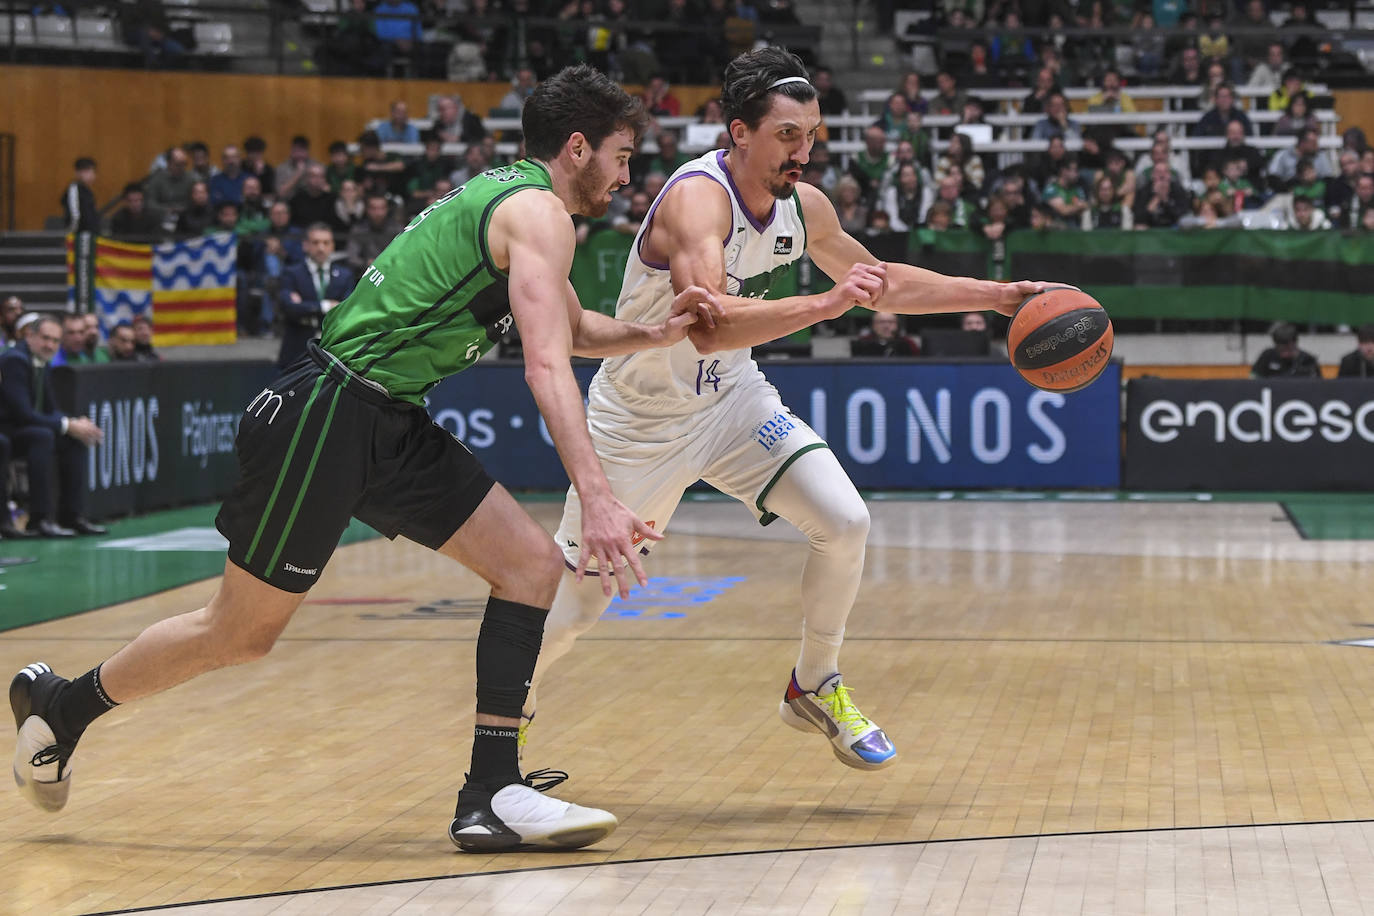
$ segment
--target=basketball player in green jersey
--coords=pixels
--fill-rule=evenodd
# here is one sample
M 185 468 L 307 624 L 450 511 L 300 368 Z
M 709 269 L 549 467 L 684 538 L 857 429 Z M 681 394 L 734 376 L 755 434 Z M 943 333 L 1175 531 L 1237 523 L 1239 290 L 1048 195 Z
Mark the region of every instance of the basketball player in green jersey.
M 854 305 L 904 314 L 993 310 L 1007 314 L 1046 284 L 1027 281 L 1005 284 L 943 275 L 906 264 L 882 264 L 842 229 L 834 207 L 822 191 L 799 180 L 821 122 L 816 93 L 800 60 L 779 48 L 764 48 L 737 57 L 725 71 L 721 94 L 732 146 L 686 163 L 671 176 L 643 222 L 627 264 L 616 317 L 653 322 L 667 315 L 676 291 L 699 285 L 713 291 L 728 314 L 714 327 L 695 326 L 676 347 L 607 359 L 590 385 L 588 415 L 593 441 L 616 495 L 659 532 L 664 531 L 684 491 L 699 478 L 746 504 L 764 525 L 781 516 L 810 538 L 801 582 L 802 645 L 778 710 L 786 725 L 826 737 L 840 762 L 869 771 L 893 764 L 897 751 L 883 730 L 860 712 L 841 677 L 837 655 L 862 576 L 869 516 L 863 500 L 823 440 L 783 404 L 750 356 L 750 348 L 845 313 Z M 549 617 L 535 681 L 599 618 L 609 602 L 593 584 L 565 575 Z M 768 300 L 769 286 L 805 253 L 837 284 L 825 294 Z M 560 545 L 575 544 L 584 502 L 574 481 L 557 538 Z M 534 716 L 535 690 L 531 690 L 524 713 Z
M 9 695 L 19 731 L 13 773 L 22 792 L 41 809 L 60 810 L 70 790 L 73 750 L 86 727 L 109 708 L 162 691 L 206 671 L 255 659 L 267 653 L 327 563 L 352 516 L 390 537 L 401 535 L 454 558 L 492 585 L 477 644 L 477 712 L 470 771 L 460 794 L 449 838 L 463 850 L 495 851 L 534 845 L 573 848 L 596 842 L 616 827 L 614 816 L 540 794 L 567 776 L 519 773 L 516 728 L 565 555 L 456 439 L 429 419 L 421 399 L 439 381 L 474 364 L 514 322 L 522 335 L 528 382 L 571 479 L 584 496 L 583 565 L 622 569 L 620 591 L 627 594 L 630 574 L 645 582 L 631 537 L 659 537 L 612 495 L 587 435 L 581 393 L 570 368 L 570 355 L 605 356 L 676 344 L 699 317 L 714 321 L 712 298 L 699 289 L 687 290 L 655 325 L 619 321 L 581 309 L 568 279 L 576 238 L 569 214 L 603 215 L 614 190 L 628 181 L 627 161 L 646 120 L 641 105 L 593 69 L 577 66 L 548 79 L 527 101 L 521 118 L 529 159 L 479 175 L 420 213 L 364 273 L 355 292 L 325 317 L 322 340 L 248 404 L 236 440 L 241 479 L 217 516 L 217 526 L 230 542 L 223 580 L 207 607 L 154 624 L 101 665 L 69 683 L 40 662 L 27 667 L 13 679 Z

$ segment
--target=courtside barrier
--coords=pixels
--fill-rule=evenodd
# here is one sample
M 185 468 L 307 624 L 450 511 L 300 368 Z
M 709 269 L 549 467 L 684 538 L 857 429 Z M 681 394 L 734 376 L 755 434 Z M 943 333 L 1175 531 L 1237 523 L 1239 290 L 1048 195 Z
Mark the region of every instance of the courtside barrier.
M 237 465 L 233 449 L 238 423 L 245 408 L 277 371 L 270 362 L 230 362 L 143 363 L 127 365 L 107 364 L 53 368 L 54 387 L 60 403 L 69 414 L 87 416 L 104 430 L 104 442 L 89 449 L 86 469 L 87 515 L 98 520 L 165 507 L 211 501 L 226 496 L 237 478 Z
M 1374 386 L 1362 380 L 1196 380 L 1138 379 L 1128 382 L 1125 485 L 1128 489 L 1207 490 L 1374 490 Z
M 933 360 L 825 361 L 764 365 L 766 374 L 795 413 L 822 435 L 860 488 L 903 489 L 983 487 L 1111 488 L 1120 485 L 1120 367 L 1114 363 L 1089 389 L 1066 395 L 1038 391 L 1026 384 L 1003 359 L 946 362 Z M 430 393 L 429 410 L 437 421 L 464 442 L 509 489 L 558 490 L 568 482 L 518 366 L 479 365 L 442 383 Z M 595 367 L 583 366 L 576 370 L 584 392 Z M 711 374 L 709 357 L 702 370 Z
M 1004 487 L 1111 488 L 1120 485 L 1120 367 L 1114 364 L 1089 389 L 1064 396 L 1029 387 L 1004 360 L 857 360 L 768 363 L 764 370 L 797 416 L 820 431 L 859 488 L 908 489 Z M 234 441 L 239 421 L 277 371 L 267 362 L 186 363 L 88 366 L 53 369 L 58 396 L 69 412 L 88 416 L 104 430 L 105 442 L 89 450 L 86 471 L 89 516 L 107 518 L 224 498 L 237 478 Z M 502 483 L 514 490 L 562 490 L 569 483 L 517 364 L 480 364 L 439 384 L 427 398 L 431 416 L 468 446 Z M 596 366 L 587 363 L 574 369 L 584 392 Z M 766 433 L 785 437 L 787 430 L 774 425 Z

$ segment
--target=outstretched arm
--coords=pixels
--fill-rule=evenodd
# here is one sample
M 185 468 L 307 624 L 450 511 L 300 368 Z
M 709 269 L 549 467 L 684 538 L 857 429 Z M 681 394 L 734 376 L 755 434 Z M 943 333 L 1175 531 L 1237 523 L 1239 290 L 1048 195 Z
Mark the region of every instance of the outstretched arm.
M 1011 316 L 1022 301 L 1045 287 L 1044 283 L 1034 281 L 998 282 L 951 276 L 906 264 L 887 263 L 887 290 L 873 303 L 854 303 L 876 309 L 901 314 L 927 314 L 992 310 Z M 841 227 L 833 206 L 820 190 L 801 183 L 798 188 L 806 221 L 808 237 L 807 252 L 819 269 L 838 282 L 854 264 L 878 264 L 877 259 L 860 243 L 847 234 Z
M 686 332 L 700 353 L 745 348 L 775 339 L 844 313 L 853 305 L 865 302 L 881 288 L 880 270 L 866 269 L 824 294 L 765 300 L 726 295 L 726 272 L 722 239 L 732 227 L 731 206 L 725 189 L 708 177 L 690 178 L 676 183 L 659 203 L 643 252 L 651 261 L 668 262 L 674 289 L 680 291 L 696 286 L 708 290 L 720 304 L 723 314 L 714 325 L 699 321 Z
M 617 319 L 582 307 L 570 282 L 566 286 L 566 300 L 573 337 L 573 354 L 581 357 L 601 358 L 625 354 L 647 349 L 671 346 L 686 337 L 690 326 L 699 321 L 713 327 L 721 313 L 714 297 L 701 287 L 688 287 L 675 298 L 668 318 L 661 325 L 650 325 Z
M 595 560 L 599 569 L 612 574 L 602 576 L 603 591 L 609 595 L 613 575 L 622 597 L 628 596 L 630 570 L 641 584 L 648 584 L 631 538 L 635 533 L 655 541 L 662 538 L 613 496 L 587 430 L 582 394 L 571 369 L 573 338 L 566 297 L 567 281 L 575 246 L 574 229 L 562 204 L 551 194 L 527 192 L 513 195 L 496 208 L 488 233 L 488 245 L 497 264 L 508 263 L 510 307 L 521 338 L 525 363 L 525 377 L 564 466 L 583 503 L 582 551 L 577 572 L 580 578 L 590 561 Z

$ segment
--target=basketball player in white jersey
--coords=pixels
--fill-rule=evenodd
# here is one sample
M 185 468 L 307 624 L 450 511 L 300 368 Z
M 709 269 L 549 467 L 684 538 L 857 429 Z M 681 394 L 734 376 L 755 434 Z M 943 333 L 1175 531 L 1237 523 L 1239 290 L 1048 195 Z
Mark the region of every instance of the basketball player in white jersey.
M 614 496 L 662 534 L 685 490 L 700 478 L 750 507 L 764 525 L 781 516 L 810 537 L 802 579 L 803 636 L 800 654 L 778 710 L 785 723 L 804 731 L 820 731 L 843 763 L 859 769 L 878 769 L 895 761 L 896 750 L 883 731 L 856 708 L 839 673 L 838 652 L 862 575 L 869 516 L 864 502 L 823 439 L 787 408 L 751 358 L 750 348 L 845 313 L 855 305 L 905 314 L 993 310 L 1008 314 L 1045 284 L 1026 281 L 1007 284 L 949 277 L 908 265 L 882 264 L 841 229 L 834 207 L 821 191 L 799 181 L 821 121 L 816 93 L 800 60 L 782 49 L 763 48 L 734 59 L 725 72 L 722 95 L 732 146 L 687 163 L 672 175 L 641 226 L 626 267 L 616 318 L 650 323 L 664 320 L 675 291 L 694 284 L 712 291 L 727 315 L 714 329 L 693 325 L 689 339 L 669 348 L 606 359 L 589 387 L 588 426 Z M 548 618 L 534 683 L 596 622 L 611 600 L 611 582 L 629 574 L 624 568 L 590 571 L 578 545 L 581 511 L 579 493 L 570 488 L 557 538 L 573 573 L 564 576 Z M 768 287 L 805 253 L 837 284 L 825 294 L 767 300 Z M 532 720 L 537 695 L 532 688 L 523 713 Z

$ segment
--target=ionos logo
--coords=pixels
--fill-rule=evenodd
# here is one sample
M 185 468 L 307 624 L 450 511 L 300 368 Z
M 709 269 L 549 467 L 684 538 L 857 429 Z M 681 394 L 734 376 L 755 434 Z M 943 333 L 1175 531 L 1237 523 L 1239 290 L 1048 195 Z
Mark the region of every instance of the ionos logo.
M 1264 387 L 1256 399 L 1242 400 L 1226 408 L 1215 400 L 1200 400 L 1181 403 L 1164 399 L 1153 400 L 1142 409 L 1139 422 L 1141 432 L 1154 443 L 1168 443 L 1178 438 L 1182 429 L 1208 430 L 1216 443 L 1225 443 L 1229 438 L 1241 443 L 1304 442 L 1316 435 L 1330 443 L 1344 443 L 1355 437 L 1374 444 L 1374 399 L 1361 402 L 1333 399 L 1316 404 L 1301 399 L 1291 399 L 1275 404 L 1272 388 Z
M 932 459 L 939 464 L 950 464 L 965 446 L 974 460 L 983 465 L 999 465 L 1011 458 L 1014 449 L 1039 466 L 1055 464 L 1067 455 L 1068 438 L 1056 415 L 1067 404 L 1064 395 L 1042 391 L 1012 394 L 1002 388 L 988 386 L 976 389 L 966 403 L 956 406 L 949 388 L 937 388 L 929 400 L 925 391 L 907 388 L 903 403 L 890 405 L 882 392 L 872 388 L 859 388 L 850 394 L 844 404 L 845 427 L 842 446 L 838 435 L 830 444 L 833 449 L 842 449 L 856 464 L 875 464 L 887 457 L 890 439 L 888 431 L 889 422 L 904 424 L 902 459 L 911 466 Z M 829 391 L 816 388 L 811 390 L 811 426 L 824 439 Z M 1034 438 L 1018 441 L 1013 432 L 1013 417 L 1020 414 L 1034 430 Z
M 93 491 L 157 480 L 159 457 L 156 423 L 159 416 L 159 403 L 156 397 L 94 402 L 90 405 L 88 417 L 102 429 L 104 442 L 88 450 L 88 489 Z
M 211 455 L 233 453 L 239 412 L 214 412 L 214 404 L 207 402 L 202 408 L 201 401 L 183 402 L 181 409 L 181 431 L 182 455 L 198 458 L 201 467 L 206 468 Z M 266 404 L 261 393 L 256 401 L 260 409 Z M 272 395 L 279 402 L 279 396 Z
M 470 448 L 489 448 L 496 442 L 496 433 L 492 426 L 495 415 L 492 410 L 484 408 L 473 409 L 466 414 L 453 408 L 446 408 L 433 413 L 434 422 L 448 431 L 456 438 L 463 442 Z

